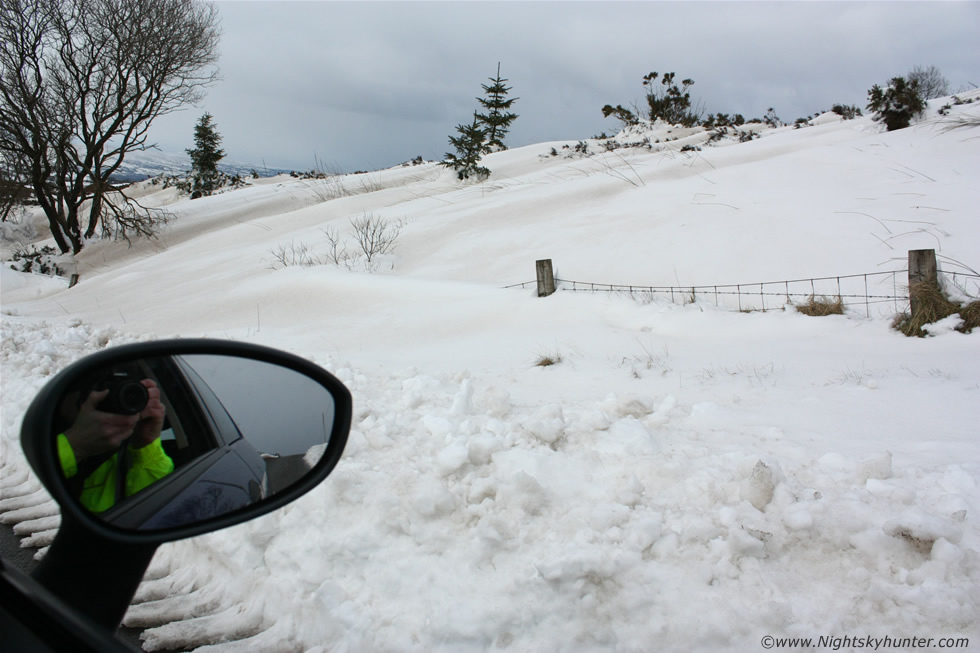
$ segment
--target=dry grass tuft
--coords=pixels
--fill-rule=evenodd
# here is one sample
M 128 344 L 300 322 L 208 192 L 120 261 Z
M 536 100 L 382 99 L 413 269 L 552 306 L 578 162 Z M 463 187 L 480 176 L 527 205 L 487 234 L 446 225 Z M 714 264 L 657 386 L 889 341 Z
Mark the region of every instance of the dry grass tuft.
M 831 299 L 825 297 L 817 298 L 811 295 L 805 304 L 798 305 L 795 307 L 797 311 L 806 315 L 812 316 L 844 315 L 844 306 L 842 298 L 838 297 Z
M 556 354 L 544 355 L 539 356 L 535 362 L 535 366 L 546 367 L 556 365 L 562 362 L 562 358 L 561 354 L 555 353 Z
M 965 323 L 956 329 L 964 333 L 970 333 L 972 329 L 980 325 L 980 301 L 974 301 L 964 307 L 948 299 L 937 286 L 924 282 L 911 285 L 909 293 L 912 303 L 915 307 L 914 311 L 898 315 L 894 321 L 892 326 L 907 336 L 925 337 L 927 333 L 921 328 L 925 325 L 934 323 L 958 313 Z
M 959 310 L 959 314 L 965 323 L 957 329 L 964 333 L 970 333 L 972 329 L 980 327 L 980 299 L 964 306 Z

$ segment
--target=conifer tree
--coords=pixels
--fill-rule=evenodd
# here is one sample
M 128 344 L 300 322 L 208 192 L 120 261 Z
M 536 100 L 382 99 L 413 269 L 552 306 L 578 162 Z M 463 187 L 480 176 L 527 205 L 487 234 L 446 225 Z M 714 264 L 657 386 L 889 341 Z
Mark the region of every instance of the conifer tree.
M 209 195 L 219 187 L 220 175 L 217 169 L 217 164 L 224 156 L 224 151 L 219 148 L 222 138 L 217 131 L 210 113 L 205 113 L 196 125 L 194 134 L 195 148 L 185 150 L 192 160 L 192 182 L 191 199 Z
M 886 90 L 876 84 L 868 92 L 869 102 L 866 108 L 873 112 L 873 120 L 886 123 L 887 132 L 908 127 L 914 117 L 922 113 L 926 107 L 926 102 L 921 98 L 917 80 L 908 81 L 902 77 L 896 77 L 891 80 Z
M 455 169 L 459 179 L 463 180 L 472 177 L 487 177 L 491 171 L 485 167 L 479 165 L 482 156 L 490 151 L 487 140 L 487 129 L 483 127 L 478 115 L 474 113 L 473 122 L 468 125 L 459 124 L 456 129 L 459 135 L 458 137 L 449 136 L 450 142 L 456 150 L 456 153 L 447 153 L 441 165 Z
M 487 97 L 477 99 L 484 109 L 486 113 L 475 113 L 476 117 L 486 126 L 487 136 L 487 144 L 490 152 L 503 150 L 507 149 L 503 142 L 503 138 L 509 130 L 510 124 L 519 116 L 508 111 L 513 103 L 520 98 L 506 98 L 507 94 L 512 88 L 505 85 L 508 80 L 500 77 L 500 64 L 498 61 L 498 68 L 496 78 L 490 78 L 491 85 L 481 85 Z

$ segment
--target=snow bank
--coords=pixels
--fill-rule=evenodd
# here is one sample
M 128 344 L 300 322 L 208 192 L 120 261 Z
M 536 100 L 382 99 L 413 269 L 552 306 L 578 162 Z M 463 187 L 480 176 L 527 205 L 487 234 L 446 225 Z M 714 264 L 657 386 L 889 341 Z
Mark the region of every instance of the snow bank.
M 975 218 L 977 141 L 925 125 L 885 136 L 866 119 L 775 131 L 754 142 L 698 152 L 617 150 L 617 157 L 554 158 L 543 145 L 491 155 L 489 183 L 459 186 L 449 173 L 423 166 L 380 174 L 368 192 L 310 204 L 299 182 L 282 181 L 170 208 L 181 216 L 163 247 L 102 261 L 113 245 L 82 252 L 89 271 L 76 288 L 10 295 L 4 274 L 1 518 L 43 545 L 52 535 L 58 514 L 26 469 L 17 442 L 20 414 L 43 381 L 74 358 L 113 344 L 172 334 L 232 337 L 280 347 L 308 357 L 336 374 L 354 392 L 355 420 L 344 458 L 327 482 L 283 510 L 228 530 L 161 547 L 125 623 L 146 627 L 146 649 L 191 648 L 204 651 L 751 650 L 766 636 L 980 637 L 980 483 L 976 408 L 980 403 L 979 334 L 963 335 L 939 325 L 928 339 L 906 339 L 889 328 L 889 318 L 859 314 L 811 319 L 792 310 L 741 315 L 703 301 L 689 305 L 563 292 L 546 299 L 499 286 L 530 277 L 533 259 L 554 256 L 563 276 L 592 275 L 605 282 L 721 283 L 902 268 L 905 249 L 940 244 L 944 260 L 970 266 L 980 234 Z M 368 211 L 406 222 L 391 267 L 371 276 L 328 267 L 272 269 L 267 250 L 292 238 L 313 243 L 319 230 Z M 557 366 L 534 366 L 542 353 L 561 358 Z
M 67 280 L 59 277 L 20 272 L 12 269 L 7 265 L 2 265 L 0 269 L 0 287 L 2 287 L 3 298 L 4 304 L 12 304 L 17 302 L 43 298 L 63 291 L 68 285 Z

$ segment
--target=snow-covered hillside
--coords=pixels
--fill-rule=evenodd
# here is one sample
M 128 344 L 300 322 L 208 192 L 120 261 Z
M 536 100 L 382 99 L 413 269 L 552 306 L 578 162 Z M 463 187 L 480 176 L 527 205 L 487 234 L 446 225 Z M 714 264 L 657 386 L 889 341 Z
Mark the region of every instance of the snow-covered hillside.
M 266 178 L 245 189 L 193 201 L 147 187 L 142 202 L 168 207 L 177 217 L 155 241 L 93 242 L 64 266 L 81 276 L 79 285 L 2 270 L 2 519 L 39 547 L 51 541 L 58 514 L 27 468 L 17 441 L 20 419 L 33 393 L 62 366 L 104 346 L 158 337 L 203 336 L 263 343 L 305 356 L 336 374 L 353 392 L 356 418 L 344 458 L 328 480 L 293 505 L 242 526 L 161 547 L 125 623 L 147 627 L 146 649 L 187 647 L 210 651 L 627 651 L 756 650 L 777 638 L 865 637 L 980 638 L 980 335 L 954 332 L 954 318 L 932 328 L 933 338 L 905 338 L 889 327 L 895 304 L 850 306 L 845 315 L 814 318 L 783 309 L 743 313 L 707 295 L 690 304 L 664 296 L 567 292 L 538 299 L 532 287 L 502 288 L 534 278 L 536 259 L 552 258 L 562 279 L 642 286 L 713 286 L 905 270 L 908 249 L 936 248 L 944 272 L 959 272 L 960 293 L 978 295 L 980 134 L 976 127 L 946 130 L 935 101 L 925 121 L 889 134 L 868 118 L 844 121 L 829 113 L 803 129 L 764 129 L 749 143 L 660 126 L 620 136 L 624 149 L 596 141 L 539 144 L 489 155 L 490 180 L 463 184 L 438 164 L 426 164 L 321 180 Z M 395 251 L 366 265 L 285 265 L 277 253 L 302 251 L 325 261 L 331 252 L 326 232 L 349 236 L 352 220 L 368 215 L 401 226 Z M 954 107 L 953 116 L 980 117 L 976 103 Z M 907 280 L 889 275 L 886 295 Z
M 167 176 L 175 175 L 180 176 L 186 175 L 191 168 L 191 162 L 189 156 L 183 153 L 160 152 L 156 150 L 135 151 L 127 155 L 119 170 L 113 177 L 121 182 L 141 181 L 150 178 L 162 175 Z M 239 175 L 243 177 L 251 177 L 254 173 L 262 177 L 266 177 L 287 172 L 289 170 L 275 169 L 270 169 L 264 165 L 258 165 L 224 160 L 218 164 L 219 170 L 230 176 Z

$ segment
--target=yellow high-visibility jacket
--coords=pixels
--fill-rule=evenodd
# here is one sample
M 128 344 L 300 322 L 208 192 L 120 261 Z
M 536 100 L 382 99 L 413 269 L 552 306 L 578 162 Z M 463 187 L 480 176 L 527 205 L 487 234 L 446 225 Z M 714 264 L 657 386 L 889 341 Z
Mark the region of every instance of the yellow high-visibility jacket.
M 140 449 L 128 448 L 131 464 L 125 478 L 125 496 L 128 497 L 170 474 L 174 469 L 174 463 L 164 450 L 158 438 L 150 444 Z M 117 456 L 114 455 L 99 466 L 84 480 L 80 501 L 84 507 L 93 512 L 100 513 L 114 506 L 117 482 Z M 78 472 L 77 461 L 67 437 L 60 433 L 57 437 L 57 446 L 60 463 L 66 478 L 73 478 Z

